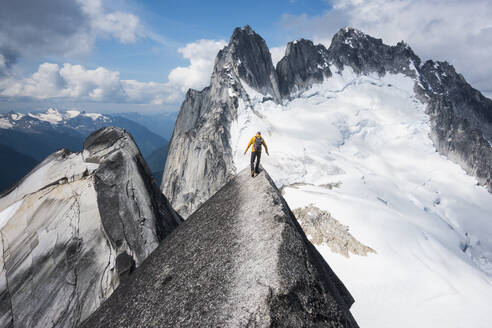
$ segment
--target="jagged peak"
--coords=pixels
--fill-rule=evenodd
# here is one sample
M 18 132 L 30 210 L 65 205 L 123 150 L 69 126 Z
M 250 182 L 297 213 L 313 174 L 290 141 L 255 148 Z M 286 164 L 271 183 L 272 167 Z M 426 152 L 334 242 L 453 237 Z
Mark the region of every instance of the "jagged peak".
M 254 30 L 249 26 L 251 25 L 246 24 L 248 25 L 246 25 L 242 28 L 242 32 L 243 31 L 249 34 L 256 34 Z
M 369 35 L 365 33 L 361 30 L 353 27 L 347 26 L 345 27 L 340 29 L 334 36 L 335 38 L 337 35 L 344 36 L 348 36 L 360 38 L 366 38 L 370 37 Z
M 302 38 L 300 39 L 299 39 L 288 42 L 287 47 L 287 49 L 294 47 L 296 47 L 302 45 L 314 46 L 314 43 L 310 40 Z
M 220 81 L 234 79 L 231 73 L 247 83 L 252 88 L 263 94 L 272 96 L 276 101 L 280 101 L 280 97 L 278 89 L 278 83 L 270 52 L 265 40 L 248 25 L 243 28 L 239 27 L 235 29 L 231 37 L 228 45 L 218 53 L 215 64 L 212 80 L 215 80 L 214 76 L 220 76 Z
M 382 39 L 377 39 L 370 36 L 370 35 L 366 34 L 360 30 L 350 27 L 346 27 L 341 29 L 333 36 L 330 48 L 341 47 L 339 46 L 346 47 L 354 48 L 363 47 L 368 42 L 375 43 L 379 45 L 383 45 Z
M 262 37 L 253 30 L 249 25 L 245 25 L 243 28 L 239 27 L 235 28 L 229 42 L 229 46 L 230 45 L 236 42 L 244 41 L 246 36 L 246 38 L 252 37 L 255 38 L 259 38 L 264 41 Z
M 291 55 L 292 52 L 297 50 L 300 49 L 316 49 L 320 51 L 326 51 L 326 48 L 321 44 L 316 44 L 315 45 L 313 41 L 306 39 L 302 38 L 300 39 L 291 41 L 287 44 L 284 58 L 287 56 Z

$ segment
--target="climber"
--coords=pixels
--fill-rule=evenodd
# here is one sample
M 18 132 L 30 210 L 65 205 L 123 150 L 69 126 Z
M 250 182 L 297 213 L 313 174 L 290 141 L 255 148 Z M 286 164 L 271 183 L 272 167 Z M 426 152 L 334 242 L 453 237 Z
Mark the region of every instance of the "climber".
M 257 132 L 255 136 L 251 138 L 244 153 L 244 155 L 246 154 L 250 146 L 252 146 L 251 161 L 250 160 L 251 169 L 251 173 L 252 177 L 259 173 L 259 167 L 261 155 L 262 148 L 261 146 L 265 147 L 265 150 L 268 156 L 269 156 L 268 148 L 265 141 L 261 135 L 261 132 Z M 256 160 L 256 167 L 255 164 L 255 158 Z

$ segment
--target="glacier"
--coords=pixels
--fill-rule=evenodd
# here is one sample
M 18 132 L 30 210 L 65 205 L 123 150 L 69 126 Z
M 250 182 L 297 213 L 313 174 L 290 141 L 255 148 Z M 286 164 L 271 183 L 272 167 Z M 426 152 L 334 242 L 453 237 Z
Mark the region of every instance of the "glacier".
M 242 81 L 244 90 L 248 93 L 249 101 L 240 98 L 236 119 L 231 122 L 230 136 L 234 165 L 237 171 L 249 166 L 249 156 L 242 155 L 248 141 L 259 129 L 269 146 L 270 156 L 262 156 L 262 164 L 272 177 L 292 209 L 313 205 L 332 214 L 335 219 L 346 225 L 357 239 L 378 253 L 347 257 L 333 252 L 325 245 L 317 245 L 318 249 L 337 275 L 341 277 L 356 300 L 352 308 L 355 319 L 363 327 L 393 327 L 397 321 L 400 327 L 428 326 L 432 322 L 432 327 L 489 327 L 490 301 L 492 294 L 492 196 L 459 166 L 437 152 L 431 139 L 430 119 L 426 112 L 426 104 L 422 103 L 414 90 L 416 81 L 407 75 L 386 73 L 383 77 L 376 74 L 358 75 L 349 67 L 339 70 L 331 66 L 332 76 L 296 97 L 279 103 L 269 100 Z M 326 188 L 335 184 L 339 187 Z

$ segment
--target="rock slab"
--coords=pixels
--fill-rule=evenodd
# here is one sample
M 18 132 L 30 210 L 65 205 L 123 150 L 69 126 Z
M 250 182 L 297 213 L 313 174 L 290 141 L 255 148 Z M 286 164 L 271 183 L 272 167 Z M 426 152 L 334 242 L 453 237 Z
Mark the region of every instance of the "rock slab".
M 122 279 L 143 261 L 178 224 L 181 220 L 158 189 L 132 137 L 122 129 L 111 127 L 96 131 L 85 140 L 83 153 L 72 153 L 62 149 L 49 156 L 7 193 L 0 198 L 0 321 L 0 327 L 74 327 L 91 314 L 114 290 Z
M 165 240 L 132 275 L 127 282 L 121 284 L 113 294 L 81 327 L 103 327 L 358 327 L 349 311 L 354 299 L 306 237 L 293 214 L 265 170 L 253 179 L 245 169 L 201 206 Z

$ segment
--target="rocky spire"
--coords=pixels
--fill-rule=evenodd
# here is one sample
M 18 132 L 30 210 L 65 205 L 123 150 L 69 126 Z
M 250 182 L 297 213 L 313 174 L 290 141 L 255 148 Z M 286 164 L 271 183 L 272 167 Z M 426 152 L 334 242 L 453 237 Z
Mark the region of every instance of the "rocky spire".
M 294 41 L 288 43 L 286 50 L 285 56 L 281 59 L 277 65 L 276 70 L 278 76 L 280 92 L 283 98 L 292 96 L 296 93 L 304 91 L 308 89 L 315 83 L 321 83 L 326 78 L 331 77 L 331 72 L 329 66 L 329 57 L 326 48 L 322 45 L 315 45 L 309 40 L 302 39 Z
M 270 95 L 275 101 L 280 102 L 280 96 L 277 76 L 272 61 L 270 52 L 265 41 L 262 37 L 252 30 L 247 24 L 244 28 L 236 28 L 231 37 L 228 46 L 219 52 L 216 62 L 216 67 L 214 71 L 220 70 L 224 67 L 231 66 L 236 76 L 245 82 L 251 87 L 266 96 Z
M 382 40 L 374 38 L 354 28 L 346 27 L 335 34 L 328 50 L 330 54 L 330 61 L 340 70 L 347 66 L 352 68 L 356 74 L 362 74 L 377 73 L 381 75 L 388 73 L 402 73 L 412 77 L 416 77 L 416 72 L 414 68 L 420 67 L 420 60 L 414 53 L 410 47 L 403 42 L 398 43 L 395 47 L 384 44 Z
M 201 204 L 224 185 L 235 173 L 229 141 L 230 137 L 229 130 L 231 123 L 236 117 L 239 98 L 247 102 L 249 98 L 243 82 L 268 98 L 280 103 L 280 97 L 277 78 L 269 50 L 264 40 L 248 26 L 235 29 L 228 45 L 218 53 L 211 79 L 210 86 L 201 91 L 189 90 L 183 103 L 175 125 L 164 172 L 161 188 L 176 210 L 185 218 L 189 215 Z
M 72 153 L 63 149 L 49 156 L 0 199 L 0 294 L 0 327 L 74 327 L 87 317 L 108 297 L 131 270 L 135 269 L 181 221 L 157 187 L 144 160 L 131 136 L 120 128 L 108 127 L 95 132 L 86 139 L 82 153 Z

